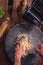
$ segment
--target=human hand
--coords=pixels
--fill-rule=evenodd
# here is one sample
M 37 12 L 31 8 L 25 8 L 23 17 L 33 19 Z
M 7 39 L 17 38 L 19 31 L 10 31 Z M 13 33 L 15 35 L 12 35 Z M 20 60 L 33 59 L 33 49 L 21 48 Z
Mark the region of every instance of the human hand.
M 43 44 L 40 44 L 38 48 L 36 48 L 36 52 L 43 58 Z
M 41 23 L 40 28 L 43 33 L 43 24 L 42 25 Z
M 24 52 L 22 48 L 22 45 L 20 44 L 18 44 L 15 50 L 15 59 L 21 60 L 22 55 L 23 57 Z

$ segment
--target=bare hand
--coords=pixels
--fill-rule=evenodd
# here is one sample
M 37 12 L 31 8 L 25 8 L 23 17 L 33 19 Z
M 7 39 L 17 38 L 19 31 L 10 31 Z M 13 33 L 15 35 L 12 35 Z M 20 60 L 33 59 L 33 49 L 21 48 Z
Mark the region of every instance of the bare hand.
M 39 55 L 43 58 L 43 44 L 40 44 L 38 48 L 36 50 Z
M 15 50 L 15 58 L 19 60 L 20 60 L 24 53 L 22 47 L 22 45 L 20 44 L 18 44 Z

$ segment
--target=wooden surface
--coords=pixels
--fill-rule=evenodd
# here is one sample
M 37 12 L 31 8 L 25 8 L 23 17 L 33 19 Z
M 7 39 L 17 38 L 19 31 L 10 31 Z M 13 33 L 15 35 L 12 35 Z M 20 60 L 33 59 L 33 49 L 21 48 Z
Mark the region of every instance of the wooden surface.
M 6 35 L 9 29 L 13 26 L 18 23 L 24 22 L 24 20 L 20 17 L 22 16 L 19 16 L 17 12 L 13 12 L 12 19 L 9 24 L 8 28 L 6 29 L 2 37 L 1 39 L 0 37 L 0 65 L 11 65 L 11 62 L 7 56 L 5 49 L 5 44 L 4 46 L 5 42 Z M 7 7 L 6 9 L 7 5 L 5 4 L 7 4 L 6 1 L 9 1 L 7 0 L 0 0 L 0 4 L 1 4 L 3 3 L 3 5 L 5 11 L 7 11 Z M 43 59 L 39 59 L 34 65 L 43 65 Z M 3 20 L 1 21 L 0 19 L 0 24 L 2 24 Z M 5 2 L 4 4 L 3 2 L 4 2 Z M 7 14 L 7 13 L 6 12 L 6 14 Z M 40 26 L 40 28 L 41 28 L 41 27 Z M 12 63 L 12 65 L 13 65 L 13 64 Z
M 20 21 L 20 18 L 17 14 L 16 12 L 15 14 L 16 18 L 15 19 L 13 22 L 13 24 L 11 20 L 10 23 L 4 34 L 0 40 L 0 65 L 11 65 L 11 61 L 9 59 L 6 54 L 5 47 L 4 43 L 5 45 L 5 41 L 6 35 L 9 29 L 14 25 L 21 22 L 23 22 L 22 17 Z M 41 59 L 40 59 L 33 65 L 43 65 L 43 60 Z M 19 19 L 18 20 L 18 18 L 19 18 Z M 0 20 L 0 22 L 1 22 L 1 21 Z M 18 21 L 19 21 L 20 22 L 18 22 Z

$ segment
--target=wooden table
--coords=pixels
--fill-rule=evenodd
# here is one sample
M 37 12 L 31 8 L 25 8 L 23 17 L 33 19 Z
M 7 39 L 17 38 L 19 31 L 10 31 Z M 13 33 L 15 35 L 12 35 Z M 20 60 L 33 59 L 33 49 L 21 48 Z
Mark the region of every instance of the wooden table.
M 7 56 L 5 49 L 5 45 L 4 44 L 6 36 L 6 35 L 8 31 L 13 25 L 11 24 L 15 24 L 20 23 L 22 20 L 23 22 L 22 17 L 20 21 L 20 18 L 17 14 L 16 12 L 15 14 L 15 18 L 13 19 L 13 23 L 12 22 L 11 20 L 10 23 L 7 29 L 4 34 L 0 40 L 0 65 L 12 65 L 11 62 Z M 34 65 L 43 65 L 43 59 L 39 59 Z M 0 22 L 1 22 L 1 21 L 0 20 Z M 18 21 L 19 21 L 19 22 L 18 23 Z

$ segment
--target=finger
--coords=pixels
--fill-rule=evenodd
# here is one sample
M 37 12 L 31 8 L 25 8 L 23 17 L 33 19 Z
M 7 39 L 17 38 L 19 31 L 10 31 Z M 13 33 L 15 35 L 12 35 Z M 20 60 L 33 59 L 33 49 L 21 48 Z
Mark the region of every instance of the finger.
M 40 45 L 43 49 L 43 44 L 41 44 Z
M 42 47 L 40 43 L 38 46 L 38 49 L 42 49 L 40 48 Z
M 39 44 L 38 48 L 41 50 L 43 48 L 43 44 Z
M 35 49 L 37 53 L 40 53 L 40 49 L 36 48 Z
M 19 43 L 18 47 L 19 45 L 19 49 L 21 47 L 21 43 Z
M 22 49 L 22 44 L 20 44 L 20 49 Z
M 17 48 L 16 46 L 15 51 L 18 50 L 19 50 L 19 45 L 17 45 Z
M 18 44 L 16 48 L 19 49 L 19 45 Z
M 36 51 L 42 58 L 43 56 L 41 50 L 37 48 Z

